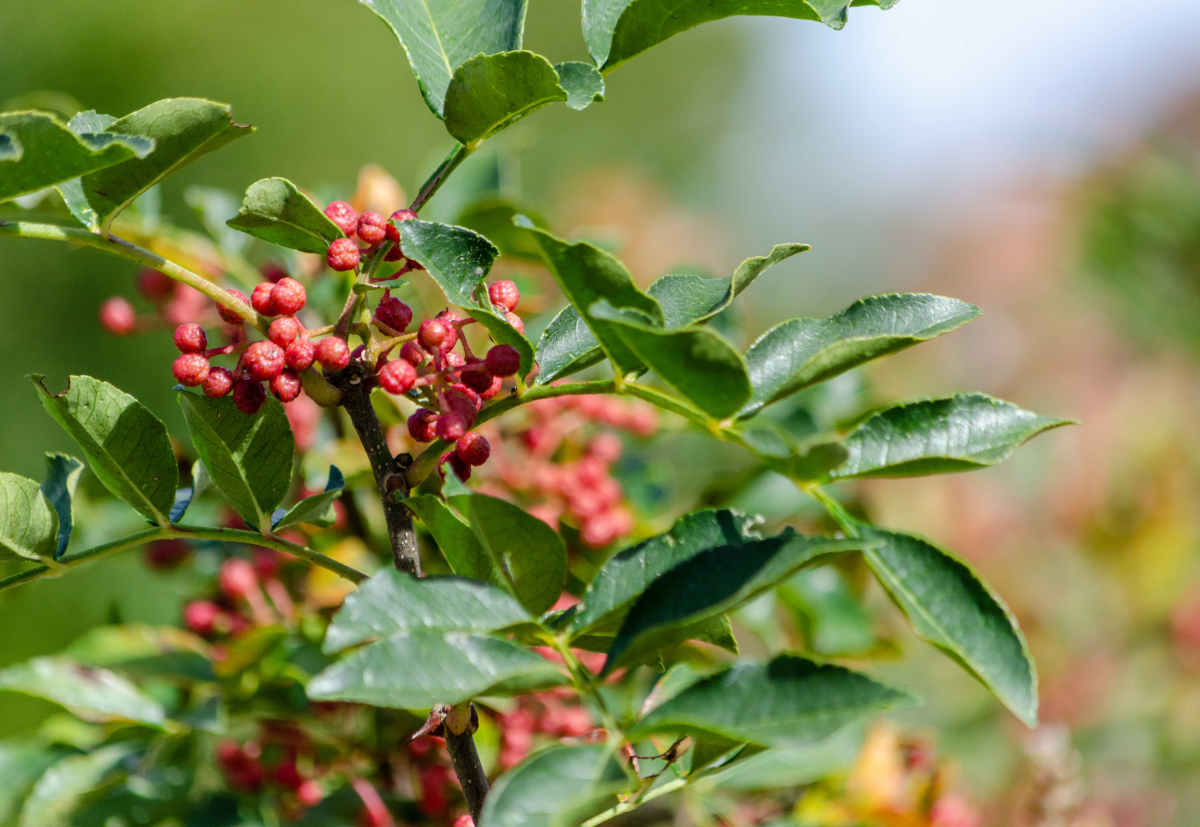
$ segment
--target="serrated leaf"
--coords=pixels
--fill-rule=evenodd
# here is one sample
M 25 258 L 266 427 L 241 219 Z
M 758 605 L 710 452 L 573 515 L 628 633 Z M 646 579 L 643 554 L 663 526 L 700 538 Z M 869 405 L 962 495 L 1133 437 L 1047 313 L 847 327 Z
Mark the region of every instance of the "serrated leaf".
M 178 398 L 195 447 L 216 488 L 247 523 L 265 532 L 270 531 L 272 512 L 286 494 L 291 482 L 294 441 L 289 422 L 282 405 L 269 398 L 257 414 L 247 415 L 240 411 L 229 396 L 216 399 L 180 390 Z
M 466 517 L 477 538 L 496 566 L 503 572 L 511 592 L 530 613 L 537 615 L 553 605 L 561 595 L 566 577 L 567 561 L 565 545 L 557 533 L 542 521 L 512 503 L 482 494 L 454 496 L 448 502 Z
M 362 584 L 348 596 L 326 630 L 324 649 L 326 653 L 336 652 L 367 641 L 381 639 L 396 633 L 420 629 L 486 633 L 533 621 L 532 617 L 508 594 L 489 584 L 457 577 L 430 577 L 419 579 L 393 569 L 385 569 Z
M 776 746 L 818 742 L 844 726 L 910 699 L 905 693 L 878 683 L 866 676 L 835 665 L 820 664 L 794 655 L 781 655 L 766 663 L 740 663 L 694 683 L 653 709 L 628 732 L 629 737 L 638 738 L 656 734 L 707 736 L 765 746 Z
M 918 401 L 889 408 L 870 417 L 851 431 L 842 442 L 849 453 L 848 459 L 830 471 L 829 479 L 878 476 L 911 476 L 969 470 L 993 465 L 1005 459 L 1021 444 L 1044 431 L 1071 423 L 1067 420 L 1044 417 L 981 393 L 967 393 L 939 399 Z
M 617 794 L 633 787 L 633 781 L 611 747 L 596 744 L 579 746 L 554 746 L 538 752 L 498 779 L 486 797 L 479 827 L 572 827 L 617 803 Z
M 555 69 L 559 78 L 559 84 L 567 94 L 566 104 L 574 110 L 585 110 L 591 103 L 604 101 L 605 90 L 604 77 L 591 62 L 569 61 L 556 64 Z
M 82 193 L 100 225 L 104 226 L 139 195 L 164 178 L 186 164 L 252 131 L 251 127 L 233 123 L 230 106 L 196 98 L 173 98 L 158 101 L 113 122 L 108 128 L 115 133 L 151 138 L 154 142 L 153 150 L 141 158 L 133 158 L 82 176 Z
M 114 744 L 83 754 L 65 757 L 49 768 L 36 782 L 21 811 L 19 827 L 66 827 L 71 821 L 70 816 L 81 798 L 100 784 L 104 778 L 121 762 L 135 752 L 135 746 L 128 744 Z
M 470 58 L 456 68 L 446 92 L 444 104 L 444 118 L 447 130 L 464 145 L 472 146 L 509 126 L 539 107 L 557 101 L 567 101 L 567 93 L 559 84 L 558 75 L 553 66 L 542 56 L 528 51 L 509 51 L 493 54 L 483 54 Z
M 54 395 L 46 388 L 43 376 L 31 376 L 45 409 L 77 442 L 91 470 L 108 490 L 154 522 L 165 526 L 174 501 L 178 474 L 177 464 L 165 426 L 159 419 L 132 396 L 103 381 L 87 376 L 70 376 L 66 390 Z
M 64 706 L 78 716 L 88 720 L 130 720 L 161 728 L 166 718 L 163 708 L 126 679 L 107 669 L 85 666 L 66 657 L 41 657 L 0 669 L 0 690 L 8 690 L 45 699 Z
M 386 22 L 404 48 L 424 99 L 434 113 L 442 117 L 448 87 L 457 68 L 476 55 L 510 51 L 521 47 L 526 8 L 526 0 L 359 0 Z
M 58 534 L 55 558 L 61 557 L 67 547 L 72 531 L 72 510 L 71 503 L 84 467 L 83 463 L 74 457 L 58 452 L 48 452 L 46 456 L 47 474 L 41 486 L 41 491 L 56 513 L 58 520 Z
M 153 142 L 143 138 L 101 132 L 77 134 L 55 116 L 42 112 L 7 112 L 0 115 L 0 202 L 147 154 L 153 148 Z
M 450 567 L 451 571 L 462 577 L 508 586 L 506 577 L 492 560 L 467 522 L 457 515 L 439 498 L 429 495 L 421 495 L 407 498 L 404 503 L 420 520 L 433 537 Z
M 35 560 L 55 557 L 58 547 L 59 517 L 37 482 L 16 474 L 0 472 L 0 561 L 17 557 Z
M 340 496 L 345 486 L 345 480 L 341 471 L 331 464 L 327 484 L 323 492 L 303 498 L 286 511 L 274 524 L 273 530 L 278 531 L 291 526 L 306 523 L 324 526 L 332 525 L 336 517 L 333 507 L 334 500 Z
M 39 777 L 52 765 L 70 753 L 58 745 L 49 745 L 39 740 L 25 740 L 6 740 L 0 743 L 0 824 L 11 825 L 17 812 Z
M 1035 666 L 1014 616 L 1000 599 L 982 581 L 966 563 L 916 536 L 882 530 L 861 523 L 863 535 L 878 542 L 864 551 L 867 562 L 892 599 L 908 617 L 918 635 L 950 655 L 994 693 L 1017 717 L 1031 727 L 1037 725 L 1037 679 Z
M 295 250 L 325 255 L 332 240 L 345 236 L 342 230 L 306 195 L 287 179 L 273 177 L 256 181 L 247 188 L 238 213 L 227 221 L 228 226 L 271 243 Z
M 418 628 L 396 634 L 355 650 L 321 672 L 310 681 L 307 688 L 309 697 L 315 700 L 338 700 L 403 709 L 427 709 L 437 704 L 455 704 L 482 694 L 504 694 L 547 688 L 565 682 L 565 675 L 545 658 L 506 640 L 465 633 Z
M 768 331 L 752 344 L 746 354 L 749 375 L 754 389 L 753 397 L 739 416 L 750 416 L 764 406 L 873 359 L 890 354 L 951 331 L 979 315 L 979 308 L 956 299 L 926 294 L 890 294 L 861 299 L 835 315 L 825 318 L 799 318 L 788 320 Z
M 474 297 L 475 288 L 482 283 L 499 251 L 486 238 L 467 228 L 414 219 L 395 223 L 401 233 L 401 246 L 405 256 L 423 265 L 451 303 L 466 307 L 477 306 Z
M 800 535 L 789 529 L 782 534 L 766 539 L 709 548 L 693 556 L 656 578 L 639 596 L 630 608 L 607 655 L 604 671 L 609 671 L 645 650 L 653 648 L 661 637 L 680 625 L 691 624 L 728 612 L 798 571 L 802 567 L 826 556 L 860 548 L 869 541 Z
M 752 390 L 743 357 L 732 345 L 714 331 L 701 327 L 663 329 L 641 321 L 635 315 L 618 310 L 601 300 L 591 307 L 591 315 L 613 327 L 624 344 L 632 351 L 668 385 L 696 407 L 715 418 L 723 418 L 737 412 L 750 397 Z

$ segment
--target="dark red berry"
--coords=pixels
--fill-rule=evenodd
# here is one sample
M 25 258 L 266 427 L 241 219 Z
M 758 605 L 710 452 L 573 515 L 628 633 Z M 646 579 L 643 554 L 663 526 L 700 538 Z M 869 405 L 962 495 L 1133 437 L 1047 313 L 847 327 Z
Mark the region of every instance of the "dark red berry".
M 327 253 L 327 262 L 330 268 L 336 271 L 347 271 L 355 269 L 359 264 L 361 253 L 354 241 L 348 238 L 340 238 L 331 243 Z
M 287 276 L 287 271 L 282 265 L 277 262 L 271 261 L 262 263 L 259 267 L 259 271 L 264 278 L 272 282 L 277 282 Z
M 398 243 L 400 240 L 400 233 L 397 227 L 394 226 L 394 222 L 402 223 L 417 218 L 417 214 L 408 209 L 401 209 L 392 213 L 386 227 L 386 233 L 387 237 L 390 241 Z
M 272 316 L 277 314 L 273 299 L 273 292 L 275 285 L 268 281 L 259 283 L 253 290 L 250 299 L 250 303 L 254 310 L 265 316 Z
M 295 372 L 284 370 L 270 380 L 270 388 L 272 393 L 282 402 L 286 403 L 295 400 L 300 394 L 302 387 L 301 379 Z
M 447 454 L 447 461 L 455 475 L 462 481 L 465 482 L 471 477 L 471 466 L 459 456 L 455 453 Z
M 431 350 L 440 350 L 447 349 L 452 346 L 456 338 L 453 329 L 447 324 L 437 319 L 427 319 L 421 323 L 418 333 L 418 341 L 424 347 Z
M 190 547 L 186 542 L 180 539 L 157 540 L 145 547 L 144 560 L 150 568 L 162 571 L 169 570 L 177 567 L 190 554 Z
M 243 318 L 232 310 L 222 305 L 217 305 L 218 313 L 221 319 L 229 324 L 240 325 L 244 323 Z M 250 300 L 245 294 L 238 290 L 234 289 L 228 289 L 227 292 L 246 304 L 250 304 Z
M 185 606 L 183 614 L 184 623 L 195 634 L 206 637 L 214 632 L 216 622 L 221 613 L 220 607 L 209 601 L 192 601 Z M 234 759 L 225 759 L 223 755 L 219 753 L 223 763 L 227 763 Z
M 455 384 L 445 389 L 441 395 L 442 406 L 445 410 L 460 413 L 473 424 L 476 415 L 482 407 L 482 399 L 479 394 L 462 384 Z
M 281 563 L 281 554 L 275 550 L 261 547 L 255 549 L 252 556 L 252 564 L 259 578 L 265 580 L 274 578 L 278 573 Z
M 410 340 L 403 345 L 400 353 L 400 357 L 414 366 L 418 366 L 424 362 L 428 357 L 428 355 L 415 340 Z
M 438 418 L 436 429 L 437 436 L 441 439 L 448 441 L 455 441 L 465 434 L 471 424 L 463 414 L 456 411 L 450 411 L 441 414 Z
M 232 393 L 235 404 L 243 413 L 250 415 L 256 414 L 266 400 L 267 394 L 265 389 L 261 382 L 247 381 L 243 380 L 235 382 Z
M 357 213 L 351 205 L 343 201 L 334 201 L 329 204 L 324 212 L 347 236 L 352 236 L 356 230 L 358 218 Z
M 490 399 L 497 395 L 503 388 L 503 380 L 497 376 L 493 376 L 491 385 L 485 390 L 480 392 L 480 396 L 482 400 Z
M 125 299 L 121 297 L 111 297 L 102 304 L 99 310 L 99 319 L 101 324 L 108 332 L 118 336 L 124 336 L 133 332 L 136 326 L 136 312 L 132 305 Z
M 137 282 L 138 291 L 149 300 L 157 303 L 168 299 L 173 296 L 175 289 L 175 282 L 169 277 L 160 271 L 152 269 L 145 269 L 138 273 Z
M 268 339 L 282 348 L 286 348 L 304 332 L 303 327 L 299 321 L 292 316 L 282 316 L 273 320 L 268 329 Z
M 386 235 L 386 223 L 384 218 L 378 213 L 371 211 L 364 211 L 358 218 L 356 228 L 358 236 L 368 244 L 375 244 L 383 240 Z
M 206 396 L 217 398 L 222 397 L 229 393 L 234 385 L 235 377 L 233 372 L 223 367 L 212 367 L 202 384 L 202 389 Z
M 516 349 L 508 345 L 498 345 L 491 348 L 486 355 L 486 365 L 489 372 L 496 376 L 505 377 L 516 374 L 520 366 L 520 355 Z
M 252 565 L 246 560 L 239 558 L 231 558 L 222 563 L 218 575 L 218 585 L 222 593 L 228 598 L 235 601 L 245 600 L 257 587 L 258 581 L 257 575 Z
M 506 319 L 511 326 L 523 335 L 525 331 L 524 321 L 515 313 L 509 310 L 505 315 Z
M 183 323 L 176 328 L 173 336 L 175 345 L 181 353 L 202 353 L 207 347 L 207 337 L 203 328 L 198 323 Z
M 405 303 L 397 298 L 387 296 L 379 302 L 374 314 L 374 320 L 398 334 L 403 333 L 412 321 L 413 315 L 412 309 Z
M 486 462 L 490 455 L 490 444 L 486 438 L 477 432 L 468 432 L 457 440 L 455 448 L 456 455 L 469 465 L 480 466 Z
M 272 777 L 276 784 L 287 789 L 298 789 L 305 780 L 299 771 L 294 760 L 288 759 L 283 761 L 274 768 L 272 772 Z
M 481 394 L 491 387 L 493 380 L 493 376 L 484 360 L 475 359 L 464 366 L 461 370 L 460 375 L 462 383 Z
M 272 341 L 257 341 L 250 344 L 242 357 L 242 364 L 252 380 L 270 380 L 279 375 L 285 366 L 284 350 Z
M 326 372 L 335 372 L 343 369 L 350 363 L 350 352 L 347 344 L 344 339 L 336 336 L 328 336 L 320 341 L 316 347 L 315 355 L 317 360 Z
M 174 361 L 172 369 L 174 376 L 180 384 L 191 387 L 199 385 L 204 382 L 210 371 L 210 364 L 206 357 L 198 353 L 186 353 L 181 355 Z
M 419 408 L 408 418 L 407 423 L 408 430 L 413 439 L 420 442 L 431 442 L 437 437 L 436 429 L 438 417 L 434 411 L 426 408 Z
M 305 306 L 307 299 L 306 288 L 298 281 L 289 277 L 284 277 L 275 284 L 271 293 L 271 299 L 276 313 L 284 315 L 293 315 L 297 313 Z
M 394 395 L 404 394 L 411 389 L 417 377 L 415 367 L 404 359 L 394 359 L 384 364 L 377 374 L 380 385 L 385 391 Z
M 507 311 L 514 311 L 520 299 L 520 294 L 516 284 L 510 280 L 502 280 L 491 283 L 488 287 L 488 294 L 492 304 Z
M 288 368 L 298 372 L 302 372 L 310 367 L 315 360 L 316 346 L 306 338 L 298 338 L 285 348 L 285 362 Z

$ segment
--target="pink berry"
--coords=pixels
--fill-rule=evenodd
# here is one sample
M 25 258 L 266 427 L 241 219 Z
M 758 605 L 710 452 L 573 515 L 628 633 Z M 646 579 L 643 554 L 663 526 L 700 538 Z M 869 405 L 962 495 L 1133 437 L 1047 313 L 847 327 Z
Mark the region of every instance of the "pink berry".
M 214 398 L 222 397 L 228 394 L 234 385 L 235 377 L 233 372 L 223 367 L 212 367 L 201 386 L 205 395 Z
M 508 345 L 496 345 L 489 350 L 486 357 L 486 365 L 489 372 L 494 375 L 504 377 L 516 374 L 520 366 L 520 355 L 516 349 Z
M 352 236 L 356 230 L 358 219 L 357 213 L 351 205 L 343 201 L 334 201 L 329 204 L 323 213 L 348 236 Z
M 221 609 L 215 604 L 209 601 L 192 601 L 185 606 L 183 614 L 184 623 L 195 634 L 206 637 L 213 633 L 217 619 L 221 613 Z
M 417 218 L 416 212 L 406 209 L 401 209 L 392 213 L 386 227 L 386 234 L 388 239 L 393 242 L 399 243 L 400 239 L 400 231 L 394 226 L 394 222 L 403 223 Z
M 484 360 L 477 359 L 468 363 L 462 368 L 460 375 L 462 383 L 473 390 L 481 394 L 491 388 L 493 381 L 493 376 Z
M 303 326 L 294 316 L 282 316 L 273 320 L 268 329 L 268 336 L 269 340 L 282 348 L 286 348 L 304 332 Z
M 138 290 L 149 300 L 156 303 L 167 300 L 175 293 L 175 282 L 169 277 L 160 271 L 152 269 L 144 269 L 138 274 L 137 281 Z
M 420 442 L 432 442 L 437 436 L 436 430 L 438 415 L 432 410 L 425 408 L 419 408 L 407 419 L 407 428 L 413 439 Z
M 448 441 L 455 441 L 465 434 L 470 425 L 464 415 L 455 411 L 451 411 L 442 414 L 437 418 L 436 433 L 439 438 Z
M 469 465 L 480 466 L 486 462 L 490 455 L 490 445 L 487 439 L 477 432 L 468 432 L 457 440 L 455 448 L 456 455 Z
M 173 336 L 175 345 L 181 353 L 202 353 L 207 347 L 207 337 L 205 331 L 198 323 L 183 323 L 176 328 Z
M 375 244 L 383 240 L 386 235 L 386 222 L 380 214 L 372 211 L 365 211 L 359 216 L 356 227 L 358 237 L 368 244 Z
M 310 367 L 315 360 L 316 346 L 306 338 L 298 338 L 285 348 L 285 362 L 288 368 L 298 372 L 302 372 Z
M 242 357 L 242 364 L 249 374 L 250 378 L 256 380 L 270 380 L 279 375 L 285 366 L 284 350 L 272 341 L 256 341 L 249 346 Z
M 253 567 L 248 561 L 240 558 L 231 558 L 222 563 L 218 575 L 218 585 L 222 593 L 228 598 L 235 601 L 245 600 L 257 587 L 258 579 Z
M 493 376 L 490 386 L 484 390 L 479 392 L 482 400 L 487 400 L 496 396 L 503 389 L 503 380 L 497 376 Z
M 206 357 L 198 353 L 184 353 L 174 361 L 172 369 L 174 376 L 180 384 L 190 387 L 197 386 L 204 382 L 210 372 L 210 364 Z
M 273 290 L 275 285 L 271 282 L 267 281 L 258 284 L 253 290 L 250 299 L 250 303 L 254 310 L 265 316 L 272 316 L 277 314 L 273 299 Z
M 282 402 L 286 403 L 295 400 L 300 394 L 302 387 L 301 379 L 295 372 L 284 370 L 270 380 L 270 388 L 272 393 Z
M 301 805 L 305 807 L 313 807 L 320 803 L 324 798 L 324 794 L 320 784 L 311 778 L 302 782 L 296 789 L 296 796 Z
M 516 330 L 523 335 L 525 331 L 524 321 L 515 313 L 511 311 L 505 312 L 505 317 L 509 324 Z
M 222 320 L 229 324 L 240 325 L 244 323 L 242 317 L 230 309 L 222 305 L 217 305 L 218 314 Z M 228 289 L 227 292 L 244 303 L 250 304 L 250 300 L 245 294 L 238 290 L 234 289 Z
M 400 358 L 415 366 L 422 364 L 428 357 L 428 355 L 415 340 L 410 340 L 401 347 Z
M 361 255 L 360 250 L 353 240 L 348 238 L 340 238 L 331 243 L 327 253 L 327 262 L 329 267 L 336 271 L 347 271 L 355 269 L 359 263 Z
M 447 324 L 437 319 L 427 319 L 421 323 L 418 332 L 418 340 L 421 346 L 434 351 L 447 349 L 452 346 L 456 337 L 452 328 Z
M 411 389 L 417 377 L 415 368 L 408 362 L 402 359 L 395 359 L 385 363 L 378 373 L 378 378 L 380 385 L 385 391 L 394 395 L 401 395 Z
M 451 827 L 476 827 L 472 817 L 468 814 L 463 814 L 456 819 Z
M 510 280 L 502 280 L 491 283 L 488 287 L 488 294 L 492 304 L 507 311 L 514 311 L 520 299 L 520 294 L 516 284 Z
M 125 299 L 121 297 L 111 297 L 102 304 L 99 310 L 99 319 L 101 324 L 108 332 L 118 336 L 128 335 L 134 331 L 136 324 L 136 312 L 132 305 Z
M 344 339 L 336 336 L 328 336 L 320 341 L 315 350 L 316 359 L 322 366 L 326 372 L 335 372 L 343 369 L 350 363 L 350 352 L 347 344 Z
M 405 303 L 399 299 L 388 296 L 379 302 L 374 314 L 375 322 L 383 325 L 398 334 L 403 333 L 412 321 L 413 315 L 412 309 Z
M 232 393 L 235 404 L 242 412 L 248 415 L 256 414 L 266 400 L 267 396 L 266 391 L 260 382 L 242 380 L 235 382 Z
M 284 277 L 275 284 L 271 292 L 271 301 L 276 313 L 284 315 L 293 315 L 297 313 L 305 306 L 307 299 L 306 288 L 298 281 L 289 277 Z

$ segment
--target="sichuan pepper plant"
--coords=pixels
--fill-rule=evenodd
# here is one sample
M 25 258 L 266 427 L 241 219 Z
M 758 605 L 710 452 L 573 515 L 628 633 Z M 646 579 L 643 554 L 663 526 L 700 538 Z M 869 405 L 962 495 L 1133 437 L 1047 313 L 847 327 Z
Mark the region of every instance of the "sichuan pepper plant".
M 310 823 L 600 824 L 672 792 L 773 766 L 910 696 L 828 659 L 850 651 L 803 634 L 765 658 L 738 658 L 733 614 L 758 595 L 788 586 L 791 601 L 804 603 L 803 573 L 823 566 L 851 612 L 863 613 L 841 571 L 865 565 L 923 638 L 964 667 L 1027 725 L 1036 722 L 1036 672 L 1013 616 L 962 560 L 919 537 L 874 525 L 833 496 L 833 482 L 954 472 L 992 466 L 1039 432 L 1063 424 L 977 392 L 885 406 L 836 423 L 813 415 L 816 386 L 865 363 L 953 330 L 978 315 L 969 303 L 923 293 L 870 296 L 829 317 L 786 319 L 739 348 L 729 306 L 766 269 L 809 248 L 786 242 L 720 278 L 672 272 L 642 290 L 616 256 L 593 243 L 562 239 L 541 216 L 494 192 L 478 192 L 453 224 L 422 220 L 422 208 L 487 139 L 544 105 L 582 109 L 603 99 L 605 74 L 674 33 L 733 13 L 781 15 L 842 26 L 850 3 L 584 0 L 582 25 L 591 60 L 557 63 L 521 48 L 525 0 L 401 3 L 365 0 L 404 46 L 425 101 L 456 142 L 410 203 L 319 202 L 284 177 L 253 182 L 233 215 L 210 190 L 195 197 L 210 236 L 139 218 L 136 199 L 175 170 L 253 131 L 233 121 L 229 106 L 192 98 L 164 99 L 124 116 L 18 111 L 0 118 L 0 235 L 92 247 L 135 262 L 143 310 L 116 296 L 99 308 L 101 325 L 116 335 L 172 330 L 179 356 L 159 372 L 175 384 L 194 453 L 177 447 L 154 412 L 101 378 L 31 379 L 41 406 L 76 440 L 81 458 L 49 454 L 44 481 L 0 473 L 0 589 L 35 588 L 42 577 L 85 577 L 88 562 L 141 547 L 152 568 L 194 567 L 197 590 L 178 628 L 100 627 L 62 653 L 0 669 L 0 688 L 50 699 L 80 717 L 72 735 L 5 746 L 0 818 L 32 825 L 122 817 L 122 823 Z M 772 529 L 753 508 L 636 509 L 622 485 L 623 455 L 653 446 L 658 430 L 689 431 L 738 450 L 747 473 L 786 481 L 826 512 L 824 534 Z M 83 548 L 71 543 L 83 506 L 75 489 L 84 470 L 145 519 L 145 528 Z M 566 303 L 552 318 L 526 309 L 521 285 L 489 274 L 498 258 L 541 267 Z M 818 627 L 830 604 L 812 599 L 807 618 Z

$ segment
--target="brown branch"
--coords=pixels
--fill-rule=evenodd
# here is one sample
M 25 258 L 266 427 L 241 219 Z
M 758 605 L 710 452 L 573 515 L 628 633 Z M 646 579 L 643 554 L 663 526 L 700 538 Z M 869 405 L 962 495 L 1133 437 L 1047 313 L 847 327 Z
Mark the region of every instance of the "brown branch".
M 444 734 L 449 754 L 473 820 L 476 824 L 480 824 L 480 816 L 489 787 L 488 779 L 481 762 L 472 736 L 478 727 L 477 711 L 470 702 L 453 707 L 446 718 L 444 725 Z

